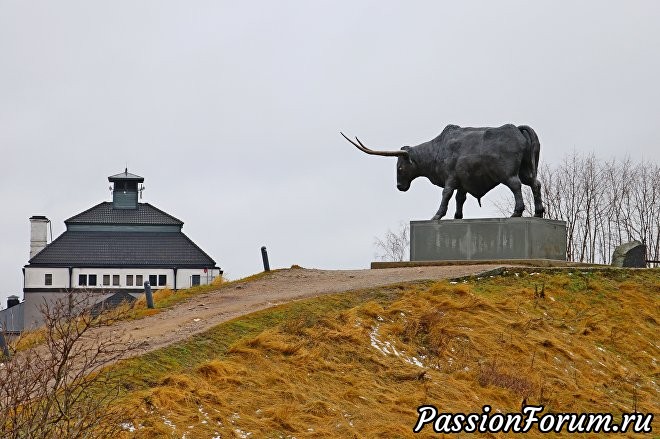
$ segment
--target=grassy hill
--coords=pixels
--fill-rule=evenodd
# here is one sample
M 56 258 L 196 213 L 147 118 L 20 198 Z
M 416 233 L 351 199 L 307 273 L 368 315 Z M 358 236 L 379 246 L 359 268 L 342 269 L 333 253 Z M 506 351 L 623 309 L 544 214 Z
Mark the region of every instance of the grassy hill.
M 519 412 L 522 403 L 545 405 L 545 412 L 610 412 L 618 415 L 635 410 L 645 413 L 660 411 L 659 364 L 660 270 L 630 270 L 535 272 L 511 270 L 503 275 L 464 282 L 422 282 L 355 291 L 282 305 L 222 324 L 187 341 L 122 363 L 119 371 L 130 375 L 120 404 L 126 412 L 125 437 L 247 438 L 388 437 L 441 437 L 428 426 L 418 435 L 413 434 L 420 404 L 433 404 L 442 412 L 479 412 L 485 403 L 502 412 Z M 524 437 L 543 437 L 536 429 Z M 655 436 L 659 429 L 657 419 L 653 424 Z

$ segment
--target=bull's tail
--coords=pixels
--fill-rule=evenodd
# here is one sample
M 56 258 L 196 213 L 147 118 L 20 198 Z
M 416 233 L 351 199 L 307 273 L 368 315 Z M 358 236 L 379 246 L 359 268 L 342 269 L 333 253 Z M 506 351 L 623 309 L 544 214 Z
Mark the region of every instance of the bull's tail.
M 537 135 L 534 130 L 530 126 L 522 125 L 517 127 L 526 139 L 530 147 L 530 162 L 533 167 L 533 174 L 535 178 L 538 170 L 538 166 L 540 151 L 540 143 Z

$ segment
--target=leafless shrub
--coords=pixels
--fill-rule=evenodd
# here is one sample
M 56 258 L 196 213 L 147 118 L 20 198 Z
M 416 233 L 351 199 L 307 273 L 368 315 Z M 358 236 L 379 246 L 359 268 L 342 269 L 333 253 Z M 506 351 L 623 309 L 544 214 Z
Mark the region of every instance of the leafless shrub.
M 634 163 L 629 159 L 607 161 L 597 158 L 594 154 L 584 155 L 572 152 L 557 167 L 541 166 L 539 172 L 547 218 L 567 221 L 567 258 L 571 261 L 609 264 L 615 246 L 634 240 L 639 240 L 647 245 L 647 260 L 660 260 L 660 166 L 649 162 Z M 512 200 L 508 198 L 494 202 L 495 207 L 505 215 L 512 210 Z M 525 191 L 524 196 L 526 207 L 530 209 L 533 205 L 530 191 Z
M 124 415 L 110 404 L 118 397 L 122 379 L 109 365 L 126 356 L 137 347 L 132 343 L 127 343 L 119 338 L 110 338 L 95 330 L 116 320 L 123 310 L 105 311 L 93 318 L 83 305 L 88 302 L 86 293 L 71 293 L 68 300 L 45 303 L 42 311 L 45 322 L 43 329 L 43 342 L 37 346 L 26 350 L 16 351 L 15 346 L 20 343 L 20 339 L 12 342 L 11 359 L 4 358 L 0 368 L 0 438 L 89 438 L 116 437 Z
M 384 239 L 375 238 L 374 245 L 376 249 L 375 257 L 382 261 L 394 261 L 398 262 L 407 260 L 409 253 L 410 244 L 409 233 L 409 225 L 401 222 L 397 231 L 393 232 L 389 229 L 385 235 Z

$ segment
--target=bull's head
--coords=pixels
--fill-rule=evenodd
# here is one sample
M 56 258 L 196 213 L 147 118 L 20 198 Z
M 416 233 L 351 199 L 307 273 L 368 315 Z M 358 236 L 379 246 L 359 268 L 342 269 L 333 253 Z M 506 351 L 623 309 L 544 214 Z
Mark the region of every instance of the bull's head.
M 397 166 L 397 188 L 401 191 L 407 191 L 409 188 L 413 179 L 419 175 L 416 165 L 410 156 L 410 146 L 404 146 L 398 151 L 374 151 L 364 146 L 360 140 L 356 137 L 357 143 L 348 138 L 347 136 L 341 133 L 343 137 L 360 150 L 368 154 L 373 155 L 398 157 Z

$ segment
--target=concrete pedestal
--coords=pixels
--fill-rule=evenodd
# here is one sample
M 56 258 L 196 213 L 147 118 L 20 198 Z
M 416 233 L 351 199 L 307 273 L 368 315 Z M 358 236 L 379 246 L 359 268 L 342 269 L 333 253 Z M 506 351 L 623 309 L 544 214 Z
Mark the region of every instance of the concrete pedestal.
M 428 221 L 410 221 L 410 261 L 457 260 L 537 259 L 566 260 L 566 222 L 530 217 L 520 217 L 518 218 L 498 218 Z

